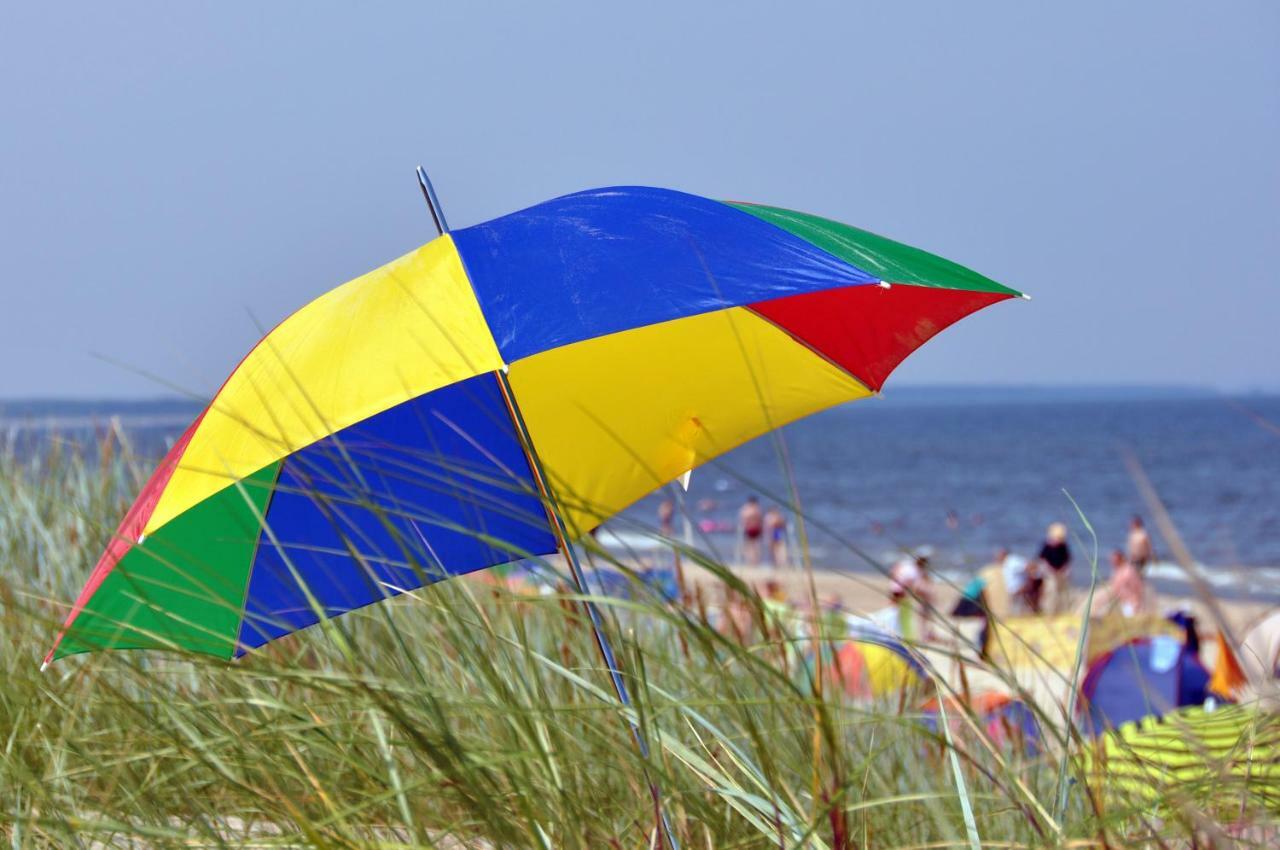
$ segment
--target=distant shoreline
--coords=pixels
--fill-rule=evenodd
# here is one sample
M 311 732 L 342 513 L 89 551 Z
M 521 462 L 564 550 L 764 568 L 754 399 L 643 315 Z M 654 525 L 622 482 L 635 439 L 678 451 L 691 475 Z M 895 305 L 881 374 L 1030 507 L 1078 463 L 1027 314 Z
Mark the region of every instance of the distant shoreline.
M 925 405 L 929 406 L 1117 402 L 1149 402 L 1224 399 L 1263 399 L 1280 397 L 1280 388 L 1245 391 L 1228 391 L 1192 385 L 1074 385 L 1070 386 L 1034 385 L 921 385 L 890 386 L 873 400 L 858 402 L 860 408 L 873 408 L 880 405 Z M 127 425 L 167 424 L 169 420 L 189 419 L 198 414 L 207 402 L 187 397 L 169 396 L 127 398 L 65 398 L 52 396 L 0 398 L 0 427 L 21 424 L 36 428 L 38 423 L 49 423 L 46 427 L 90 427 L 112 417 L 118 417 Z

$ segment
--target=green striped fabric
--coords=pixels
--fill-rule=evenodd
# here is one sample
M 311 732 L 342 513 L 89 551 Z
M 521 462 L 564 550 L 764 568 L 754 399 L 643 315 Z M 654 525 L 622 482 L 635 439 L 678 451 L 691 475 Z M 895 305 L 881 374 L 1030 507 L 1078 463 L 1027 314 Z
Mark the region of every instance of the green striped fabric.
M 1198 807 L 1209 805 L 1239 808 L 1246 799 L 1273 811 L 1280 811 L 1280 715 L 1254 706 L 1226 706 L 1210 712 L 1198 707 L 1172 713 L 1159 720 L 1152 718 L 1124 725 L 1100 737 L 1085 753 L 1091 782 L 1105 789 L 1112 798 L 1126 798 L 1140 805 L 1152 800 L 1187 801 Z

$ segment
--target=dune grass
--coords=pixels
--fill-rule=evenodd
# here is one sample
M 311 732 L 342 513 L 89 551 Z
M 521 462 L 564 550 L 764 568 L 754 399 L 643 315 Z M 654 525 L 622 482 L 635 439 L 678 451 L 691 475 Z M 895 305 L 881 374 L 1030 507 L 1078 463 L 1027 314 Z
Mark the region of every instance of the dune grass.
M 38 667 L 64 614 L 148 469 L 117 439 L 107 439 L 91 453 L 55 442 L 31 452 L 0 444 L 0 824 L 0 836 L 12 847 L 622 848 L 659 846 L 658 820 L 648 782 L 658 785 L 671 825 L 685 848 L 1165 847 L 1265 845 L 1276 824 L 1275 799 L 1229 777 L 1175 794 L 1109 796 L 1079 760 L 1079 740 L 1052 730 L 1041 754 L 990 742 L 960 707 L 936 732 L 921 722 L 916 706 L 941 686 L 927 681 L 891 699 L 855 702 L 803 664 L 807 644 L 781 632 L 753 592 L 716 563 L 704 563 L 744 600 L 753 622 L 743 635 L 717 632 L 699 606 L 681 610 L 638 588 L 629 601 L 600 599 L 636 707 L 628 712 L 614 697 L 577 597 L 566 589 L 547 595 L 517 593 L 478 577 L 444 582 L 294 635 L 231 663 L 175 653 L 115 652 L 65 659 L 41 674 Z M 652 746 L 648 760 L 633 745 L 628 723 L 637 724 Z

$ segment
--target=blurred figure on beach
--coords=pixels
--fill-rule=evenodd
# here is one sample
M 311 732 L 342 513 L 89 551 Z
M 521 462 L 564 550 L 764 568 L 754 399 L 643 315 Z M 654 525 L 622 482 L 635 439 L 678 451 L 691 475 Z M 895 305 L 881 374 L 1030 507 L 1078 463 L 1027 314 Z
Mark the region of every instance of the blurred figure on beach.
M 1143 568 L 1130 560 L 1122 550 L 1114 549 L 1110 557 L 1112 573 L 1108 585 L 1095 595 L 1090 611 L 1090 617 L 1098 617 L 1117 612 L 1126 617 L 1155 614 L 1158 608 L 1154 592 L 1146 582 Z
M 1247 676 L 1257 689 L 1265 692 L 1269 688 L 1274 689 L 1276 682 L 1280 677 L 1280 609 L 1272 612 L 1252 627 L 1241 643 L 1241 651 L 1238 659 Z
M 1045 613 L 1043 598 L 1047 580 L 1042 569 L 1042 561 L 1038 559 L 1030 559 L 1012 553 L 1006 557 L 1001 567 L 1002 574 L 1008 599 L 1008 616 L 1025 616 Z
M 664 538 L 675 538 L 676 534 L 676 503 L 671 501 L 671 499 L 663 499 L 663 501 L 658 503 L 658 529 Z
M 928 640 L 933 637 L 934 587 L 929 571 L 929 558 L 925 555 L 916 555 L 898 561 L 890 569 L 889 606 L 869 614 L 869 618 L 884 631 L 907 640 Z
M 765 617 L 765 626 L 771 634 L 766 637 L 777 638 L 785 634 L 787 625 L 793 613 L 786 591 L 782 584 L 773 578 L 764 582 L 760 598 Z
M 669 541 L 675 541 L 674 520 L 675 504 L 672 499 L 666 498 L 659 503 L 658 512 L 659 529 L 662 537 Z M 677 567 L 679 563 L 679 557 L 678 548 L 673 544 L 669 552 L 671 566 Z
M 1071 554 L 1067 541 L 1068 531 L 1064 523 L 1054 522 L 1048 527 L 1045 540 L 1040 548 L 1038 559 L 1043 567 L 1042 574 L 1044 581 L 1044 596 L 1041 607 L 1044 613 L 1051 614 L 1065 613 L 1070 610 L 1070 599 L 1071 591 L 1069 570 L 1071 562 Z
M 952 612 L 955 617 L 982 617 L 999 620 L 1014 616 L 1036 615 L 1042 612 L 1042 595 L 1046 581 L 1042 573 L 1040 560 L 1010 553 L 1008 549 L 1002 548 L 996 551 L 994 560 L 979 570 L 977 575 L 964 589 Z
M 1138 515 L 1134 515 L 1131 520 L 1130 527 L 1126 543 L 1126 552 L 1128 561 L 1140 570 L 1146 567 L 1154 558 L 1154 552 L 1151 538 L 1145 526 L 1142 518 Z
M 674 523 L 675 505 L 673 500 L 669 499 L 663 499 L 658 506 L 658 514 L 660 533 L 665 537 L 669 539 L 674 538 Z
M 757 497 L 753 495 L 747 497 L 738 514 L 738 525 L 742 558 L 742 562 L 751 566 L 758 566 L 761 561 L 761 541 L 764 531 L 764 517 Z
M 725 585 L 724 594 L 715 628 L 723 635 L 745 645 L 753 640 L 755 632 L 755 618 L 751 602 L 735 589 Z
M 764 533 L 768 543 L 772 565 L 776 568 L 782 568 L 788 566 L 787 532 L 787 520 L 778 506 L 774 505 L 770 507 L 764 516 L 763 521 Z

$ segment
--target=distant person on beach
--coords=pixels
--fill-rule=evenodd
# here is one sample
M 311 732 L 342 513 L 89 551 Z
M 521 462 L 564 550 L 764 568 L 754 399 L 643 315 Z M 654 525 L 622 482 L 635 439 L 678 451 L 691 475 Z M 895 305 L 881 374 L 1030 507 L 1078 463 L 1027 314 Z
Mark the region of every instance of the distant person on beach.
M 1048 527 L 1045 540 L 1040 549 L 1038 557 L 1043 566 L 1044 590 L 1043 609 L 1045 613 L 1052 614 L 1064 613 L 1069 610 L 1070 583 L 1069 574 L 1071 554 L 1067 541 L 1067 528 L 1062 522 L 1054 522 Z
M 1263 689 L 1267 689 L 1276 679 L 1280 679 L 1280 610 L 1276 610 L 1254 625 L 1242 640 L 1239 661 L 1250 682 Z
M 1155 557 L 1151 539 L 1140 515 L 1134 515 L 1131 521 L 1126 544 L 1126 552 L 1128 561 L 1140 570 L 1146 567 Z
M 1157 613 L 1157 606 L 1154 594 L 1146 582 L 1142 568 L 1128 559 L 1123 551 L 1117 549 L 1112 551 L 1110 558 L 1112 573 L 1108 585 L 1095 595 L 1089 616 L 1097 617 L 1115 613 L 1128 617 Z
M 722 634 L 744 645 L 750 642 L 755 631 L 755 619 L 752 608 L 742 594 L 726 585 L 724 589 L 724 597 L 715 628 Z
M 899 560 L 889 571 L 890 586 L 889 593 L 890 606 L 871 615 L 871 619 L 887 631 L 909 640 L 929 640 L 933 635 L 934 587 L 929 572 L 929 558 L 923 554 Z
M 782 568 L 788 566 L 787 538 L 787 521 L 781 510 L 776 506 L 771 506 L 764 515 L 763 520 L 764 533 L 767 539 L 772 563 L 775 568 Z
M 1045 572 L 1039 559 L 1030 559 L 1016 555 L 1011 555 L 1006 558 L 1002 568 L 1010 601 L 1010 614 L 1017 616 L 1039 615 L 1046 612 L 1044 606 L 1044 592 L 1046 583 Z
M 672 499 L 667 498 L 660 502 L 658 508 L 658 517 L 660 534 L 668 540 L 675 540 L 674 524 L 675 504 Z M 670 552 L 671 566 L 677 566 L 679 556 L 677 548 L 673 545 Z
M 1044 582 L 1040 568 L 1040 561 L 1009 553 L 1007 549 L 1002 548 L 997 551 L 994 561 L 980 569 L 975 577 L 964 589 L 952 612 L 955 617 L 982 617 L 999 620 L 1012 616 L 1023 616 L 1041 613 L 1042 607 L 1041 600 Z
M 663 499 L 658 506 L 658 514 L 660 533 L 665 537 L 670 538 L 674 538 L 674 520 L 675 506 L 673 500 L 669 499 Z
M 761 540 L 764 530 L 764 520 L 757 496 L 751 495 L 747 499 L 739 511 L 738 522 L 741 539 L 742 555 L 744 563 L 752 566 L 759 565 L 761 561 Z

